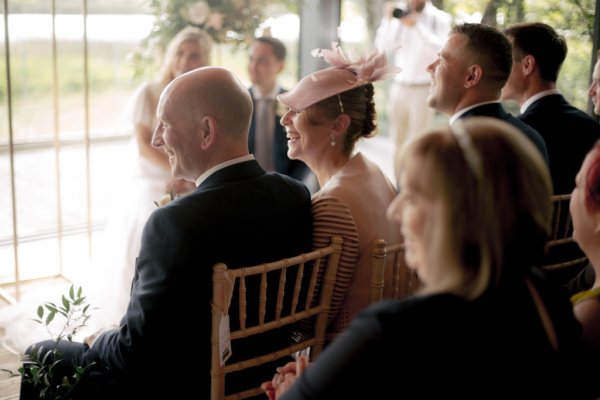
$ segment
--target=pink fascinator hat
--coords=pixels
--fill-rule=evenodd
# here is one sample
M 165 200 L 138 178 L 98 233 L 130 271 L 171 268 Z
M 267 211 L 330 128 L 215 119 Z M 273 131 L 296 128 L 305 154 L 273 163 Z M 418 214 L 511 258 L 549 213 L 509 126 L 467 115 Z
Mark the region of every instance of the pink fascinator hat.
M 317 71 L 305 77 L 291 90 L 276 97 L 283 104 L 294 111 L 299 112 L 320 101 L 363 85 L 387 78 L 398 72 L 398 68 L 388 64 L 385 54 L 376 52 L 367 56 L 354 59 L 345 55 L 338 43 L 332 42 L 332 49 L 315 49 L 310 53 L 316 57 L 323 57 L 332 67 Z

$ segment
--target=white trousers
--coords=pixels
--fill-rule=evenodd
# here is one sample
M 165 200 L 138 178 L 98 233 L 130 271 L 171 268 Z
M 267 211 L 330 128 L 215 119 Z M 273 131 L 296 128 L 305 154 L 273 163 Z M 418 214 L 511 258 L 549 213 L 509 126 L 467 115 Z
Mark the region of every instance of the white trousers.
M 394 170 L 397 181 L 399 172 L 398 167 L 399 155 L 403 146 L 407 143 L 425 132 L 429 128 L 433 118 L 434 110 L 427 105 L 427 99 L 429 92 L 429 84 L 417 85 L 408 85 L 394 82 L 390 88 L 387 108 L 387 112 L 390 129 L 390 136 L 395 144 Z

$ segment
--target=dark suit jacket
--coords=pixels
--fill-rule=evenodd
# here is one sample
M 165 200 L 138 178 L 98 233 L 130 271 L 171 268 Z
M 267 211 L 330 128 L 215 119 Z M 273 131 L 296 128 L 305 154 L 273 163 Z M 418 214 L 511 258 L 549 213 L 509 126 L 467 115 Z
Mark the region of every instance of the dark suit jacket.
M 541 134 L 547 146 L 550 162 L 549 166 L 554 188 L 554 193 L 559 194 L 570 193 L 574 187 L 575 177 L 587 153 L 600 137 L 600 124 L 586 113 L 570 105 L 561 94 L 552 94 L 541 98 L 531 104 L 525 112 L 517 117 L 534 128 Z
M 274 125 L 275 129 L 273 141 L 273 164 L 277 173 L 278 172 L 290 176 L 302 182 L 308 175 L 312 173 L 306 165 L 301 160 L 292 160 L 288 158 L 287 153 L 288 148 L 285 128 L 280 123 L 281 115 L 274 114 L 275 121 Z M 249 133 L 249 147 L 250 153 L 254 153 L 255 145 L 255 115 L 253 112 Z M 252 90 L 249 91 L 252 97 Z M 282 89 L 280 93 L 285 92 Z
M 208 398 L 210 393 L 210 332 L 212 288 L 212 266 L 218 262 L 224 262 L 231 268 L 269 262 L 310 250 L 312 238 L 311 195 L 304 185 L 289 177 L 276 173 L 266 173 L 255 160 L 233 165 L 215 172 L 194 191 L 156 210 L 150 217 L 143 231 L 141 249 L 137 261 L 130 302 L 120 330 L 102 334 L 92 348 L 93 358 L 109 367 L 120 381 L 134 385 L 138 398 L 184 398 L 185 393 L 194 393 L 196 398 Z M 271 337 L 260 343 L 255 342 L 242 348 L 233 346 L 232 361 L 248 351 L 262 350 L 289 343 L 289 332 L 273 332 Z M 272 365 L 260 378 L 268 381 L 272 376 L 274 369 Z M 230 315 L 232 326 L 237 320 L 237 315 Z M 257 289 L 248 281 L 249 293 Z M 226 390 L 230 387 L 226 378 Z
M 505 121 L 514 126 L 524 133 L 533 143 L 539 150 L 548 164 L 549 160 L 548 151 L 545 143 L 540 133 L 522 121 L 518 119 L 511 114 L 505 111 L 504 107 L 499 103 L 491 103 L 489 104 L 485 104 L 474 108 L 461 115 L 460 118 L 467 118 L 475 116 L 484 116 L 497 118 Z

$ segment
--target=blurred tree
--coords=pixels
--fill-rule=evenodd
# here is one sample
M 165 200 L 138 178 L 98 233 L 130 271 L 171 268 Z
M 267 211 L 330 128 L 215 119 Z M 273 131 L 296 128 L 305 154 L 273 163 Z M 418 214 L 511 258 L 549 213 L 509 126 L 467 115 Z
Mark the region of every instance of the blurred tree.
M 272 5 L 284 5 L 290 8 L 298 7 L 295 0 L 232 0 L 228 1 L 216 0 L 150 0 L 149 4 L 150 12 L 156 17 L 151 31 L 131 57 L 138 76 L 143 75 L 147 70 L 152 68 L 161 56 L 170 40 L 184 27 L 190 25 L 203 29 L 209 33 L 216 44 L 233 44 L 235 48 L 247 46 L 255 36 L 255 32 L 265 20 L 265 10 Z

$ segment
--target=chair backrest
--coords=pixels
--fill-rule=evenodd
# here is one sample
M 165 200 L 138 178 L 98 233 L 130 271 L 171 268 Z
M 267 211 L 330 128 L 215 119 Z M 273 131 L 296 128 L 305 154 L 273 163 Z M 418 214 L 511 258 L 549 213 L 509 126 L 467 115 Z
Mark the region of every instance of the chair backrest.
M 277 261 L 243 268 L 229 269 L 222 263 L 216 264 L 213 269 L 212 331 L 211 336 L 211 400 L 234 399 L 241 399 L 264 393 L 260 388 L 261 382 L 256 382 L 256 387 L 237 393 L 225 396 L 225 378 L 228 373 L 253 368 L 309 348 L 312 362 L 322 351 L 325 339 L 325 330 L 342 244 L 341 237 L 332 237 L 330 245 L 313 251 Z M 222 362 L 222 354 L 232 351 L 226 345 L 229 339 L 232 343 L 237 340 L 263 334 L 276 328 L 297 323 L 302 320 L 316 318 L 311 334 L 303 336 L 301 341 L 292 343 L 287 347 L 248 359 L 240 360 L 232 363 Z M 246 282 L 251 279 L 260 279 L 260 292 L 257 310 L 248 309 L 248 304 L 256 303 L 247 298 Z M 233 307 L 237 307 L 239 318 L 239 329 L 232 330 L 229 334 L 229 338 L 223 337 L 222 321 L 227 321 Z M 313 301 L 317 288 L 317 278 L 319 270 L 324 268 L 323 279 L 318 301 Z M 239 299 L 231 299 L 235 288 L 237 289 Z M 250 315 L 257 315 L 257 323 L 251 322 Z M 267 293 L 276 293 L 275 298 L 267 297 Z M 276 281 L 276 290 L 268 285 Z
M 388 245 L 384 239 L 377 239 L 373 247 L 372 254 L 373 265 L 370 282 L 371 298 L 371 304 L 380 301 L 384 298 L 384 286 L 386 271 L 387 268 L 391 268 L 392 291 L 390 297 L 394 299 L 400 298 L 415 291 L 419 288 L 420 283 L 415 271 L 408 268 L 403 268 L 404 247 L 402 243 L 397 243 Z
M 569 210 L 569 205 L 571 194 L 565 194 L 561 195 L 553 195 L 552 200 L 554 208 L 551 236 L 546 246 L 546 255 L 541 267 L 551 275 L 554 275 L 560 282 L 564 283 L 573 277 L 588 263 L 588 259 L 578 246 L 573 237 L 573 231 L 572 222 Z

